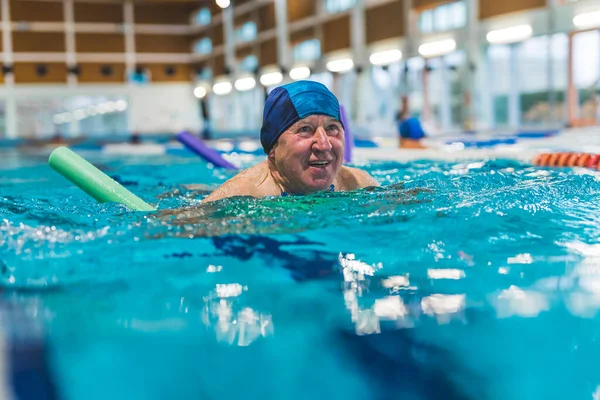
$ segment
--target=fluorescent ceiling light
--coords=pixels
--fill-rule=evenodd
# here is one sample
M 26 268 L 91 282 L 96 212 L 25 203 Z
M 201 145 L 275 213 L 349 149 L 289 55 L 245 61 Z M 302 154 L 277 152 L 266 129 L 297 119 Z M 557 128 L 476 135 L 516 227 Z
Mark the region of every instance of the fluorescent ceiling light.
M 213 86 L 213 92 L 217 95 L 225 95 L 231 92 L 232 88 L 231 82 L 223 81 L 221 82 L 215 83 Z
M 74 119 L 73 118 L 72 114 L 66 112 L 62 114 L 64 123 L 68 123 L 70 122 Z
M 116 104 L 112 101 L 107 101 L 105 104 L 105 108 L 106 112 L 114 112 L 116 109 Z
M 456 49 L 456 42 L 452 39 L 447 39 L 439 41 L 431 42 L 420 45 L 418 50 L 420 54 L 424 57 L 428 57 L 439 56 L 450 53 Z
M 73 112 L 73 117 L 77 120 L 82 120 L 88 117 L 87 113 L 85 109 L 78 109 Z
M 399 49 L 390 50 L 378 52 L 372 54 L 369 59 L 372 65 L 387 65 L 400 60 L 402 57 L 402 53 Z
M 100 114 L 104 114 L 108 112 L 109 112 L 108 106 L 106 102 L 104 103 L 100 103 L 98 106 L 98 113 Z
M 531 37 L 533 32 L 531 26 L 527 25 L 520 25 L 511 27 L 495 30 L 488 32 L 487 37 L 488 42 L 496 44 L 503 44 L 519 42 Z
M 204 87 L 200 86 L 199 86 L 194 89 L 193 93 L 196 98 L 200 99 L 205 97 L 207 93 L 207 91 Z
M 282 81 L 283 77 L 281 73 L 279 72 L 270 72 L 272 73 L 267 73 L 262 75 L 260 78 L 260 83 L 264 86 L 270 86 L 278 84 Z
M 115 102 L 115 105 L 116 111 L 125 111 L 128 107 L 128 105 L 126 101 L 124 100 L 119 100 Z
M 244 77 L 246 78 L 241 78 L 235 81 L 235 88 L 239 91 L 245 91 L 253 89 L 256 85 L 256 80 L 252 77 Z
M 97 115 L 99 111 L 98 112 L 98 107 L 94 105 L 91 105 L 87 107 L 87 113 L 89 116 L 93 116 Z
M 336 73 L 346 72 L 352 69 L 354 65 L 353 60 L 348 58 L 344 59 L 341 59 L 330 61 L 326 64 L 326 68 L 331 72 L 338 72 Z
M 581 29 L 594 28 L 600 26 L 600 10 L 596 11 L 579 14 L 573 18 L 573 22 L 576 27 Z
M 57 114 L 53 116 L 53 123 L 59 125 L 65 122 L 62 114 Z
M 291 79 L 296 80 L 300 80 L 305 79 L 309 77 L 311 73 L 310 69 L 307 67 L 296 67 L 291 70 L 289 74 Z
M 216 4 L 221 8 L 228 8 L 231 3 L 231 1 L 229 0 L 216 0 Z

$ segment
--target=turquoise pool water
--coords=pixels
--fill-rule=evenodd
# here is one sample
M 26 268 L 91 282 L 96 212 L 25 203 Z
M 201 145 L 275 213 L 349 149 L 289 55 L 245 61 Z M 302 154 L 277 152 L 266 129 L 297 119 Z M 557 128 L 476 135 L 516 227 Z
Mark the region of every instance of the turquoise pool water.
M 545 170 L 505 160 L 447 163 L 428 161 L 406 163 L 372 162 L 363 166 L 384 185 L 380 189 L 292 198 L 224 200 L 207 207 L 196 207 L 205 194 L 234 173 L 214 170 L 194 158 L 169 156 L 111 158 L 92 153 L 83 155 L 144 199 L 159 206 L 160 214 L 130 214 L 117 205 L 99 205 L 46 166 L 46 156 L 0 152 L 0 278 L 5 302 L 21 306 L 29 322 L 26 328 L 2 323 L 16 337 L 42 333 L 48 346 L 52 377 L 62 399 L 230 399 L 234 398 L 295 399 L 482 399 L 599 398 L 600 323 L 596 313 L 600 307 L 600 174 L 589 170 Z M 206 185 L 190 190 L 183 185 L 192 183 Z

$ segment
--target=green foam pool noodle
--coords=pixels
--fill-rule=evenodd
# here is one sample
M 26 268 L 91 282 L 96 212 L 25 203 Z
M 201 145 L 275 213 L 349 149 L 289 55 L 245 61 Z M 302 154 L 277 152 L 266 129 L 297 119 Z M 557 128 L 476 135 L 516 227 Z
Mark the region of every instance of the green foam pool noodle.
M 122 203 L 130 209 L 136 211 L 155 211 L 155 208 L 148 204 L 101 171 L 93 165 L 67 147 L 58 147 L 50 154 L 49 161 L 49 166 L 62 175 L 100 203 L 107 202 L 111 202 Z

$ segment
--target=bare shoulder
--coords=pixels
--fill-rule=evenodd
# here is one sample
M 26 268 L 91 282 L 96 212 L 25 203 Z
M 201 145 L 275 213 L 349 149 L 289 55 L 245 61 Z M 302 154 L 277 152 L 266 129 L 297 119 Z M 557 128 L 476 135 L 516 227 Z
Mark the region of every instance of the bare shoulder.
M 224 198 L 236 196 L 259 196 L 261 195 L 259 187 L 265 176 L 266 169 L 264 163 L 261 163 L 242 171 L 224 183 L 204 199 L 201 203 L 205 203 L 215 201 Z
M 379 184 L 368 172 L 358 168 L 349 167 L 343 166 L 340 171 L 340 176 L 342 180 L 344 187 L 348 190 L 352 190 L 360 188 L 375 186 L 379 186 Z

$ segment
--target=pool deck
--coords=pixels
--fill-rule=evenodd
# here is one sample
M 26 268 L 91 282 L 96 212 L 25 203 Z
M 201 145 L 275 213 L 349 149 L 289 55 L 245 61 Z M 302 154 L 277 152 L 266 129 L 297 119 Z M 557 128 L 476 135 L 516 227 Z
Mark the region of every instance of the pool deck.
M 546 152 L 583 152 L 600 154 L 600 126 L 549 132 L 519 133 L 514 135 L 484 134 L 467 134 L 460 136 L 450 136 L 446 135 L 426 138 L 423 142 L 428 148 L 424 149 L 398 149 L 398 139 L 394 137 L 375 137 L 370 141 L 359 141 L 360 145 L 354 148 L 352 162 L 358 164 L 376 160 L 381 161 L 410 161 L 422 159 L 452 161 L 492 159 L 510 159 L 530 164 L 538 154 Z M 114 143 L 100 145 L 93 143 L 70 146 L 76 152 L 83 155 L 103 154 L 117 157 L 170 155 L 183 158 L 197 157 L 174 140 L 163 143 L 152 142 L 151 140 L 140 144 Z M 222 139 L 207 142 L 208 146 L 224 153 L 224 157 L 235 164 L 244 160 L 250 162 L 264 155 L 259 140 Z M 46 156 L 59 145 L 46 144 L 32 147 L 24 146 L 19 148 L 18 152 L 25 155 Z M 15 147 L 4 146 L 4 150 L 15 151 Z M 361 142 L 369 142 L 369 147 L 363 147 Z
M 552 136 L 524 137 L 504 143 L 501 139 L 497 145 L 477 147 L 471 144 L 479 142 L 484 143 L 490 142 L 495 136 L 470 136 L 462 141 L 458 139 L 450 140 L 446 137 L 431 138 L 424 141 L 428 149 L 402 149 L 397 147 L 397 139 L 386 138 L 378 140 L 380 147 L 362 148 L 354 148 L 353 161 L 359 163 L 371 160 L 392 161 L 412 161 L 422 159 L 452 161 L 492 159 L 510 159 L 530 164 L 539 153 L 566 152 L 600 153 L 600 126 L 565 130 Z

